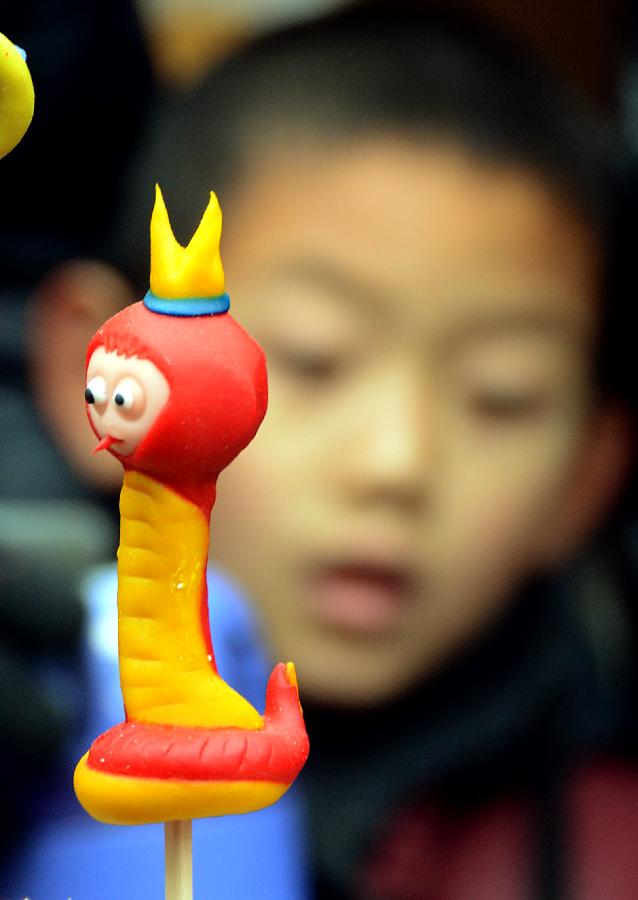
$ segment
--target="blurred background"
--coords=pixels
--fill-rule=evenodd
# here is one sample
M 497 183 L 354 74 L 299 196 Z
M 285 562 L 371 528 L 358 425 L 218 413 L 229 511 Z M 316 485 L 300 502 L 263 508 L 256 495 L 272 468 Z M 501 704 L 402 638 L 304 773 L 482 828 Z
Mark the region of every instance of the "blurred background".
M 602 104 L 609 106 L 619 102 L 619 77 L 627 60 L 630 5 L 596 0 L 581 4 L 574 1 L 528 5 L 510 3 L 505 0 L 461 0 L 446 7 L 482 11 L 512 35 L 522 39 L 564 73 L 571 82 Z M 339 6 L 338 2 L 315 0 L 239 0 L 235 2 L 208 2 L 204 0 L 189 0 L 178 4 L 165 0 L 141 0 L 139 6 L 141 18 L 148 37 L 156 72 L 163 82 L 176 85 L 184 84 L 197 78 L 210 63 L 248 35 Z
M 64 268 L 69 261 L 83 259 L 108 283 L 109 294 L 126 302 L 132 290 L 125 278 L 111 282 L 111 272 L 99 269 L 113 246 L 113 227 L 123 228 L 127 179 L 142 145 L 146 125 L 162 102 L 196 86 L 209 69 L 252 37 L 343 5 L 332 0 L 105 0 L 23 0 L 2 9 L 0 29 L 26 50 L 36 89 L 36 117 L 21 145 L 0 163 L 0 715 L 0 787 L 4 852 L 17 839 L 13 823 L 29 813 L 23 797 L 35 790 L 33 770 L 43 779 L 82 715 L 83 689 L 81 658 L 85 576 L 113 558 L 117 540 L 117 488 L 120 468 L 102 459 L 88 460 L 91 437 L 87 430 L 85 456 L 75 457 L 50 398 L 66 390 L 49 367 L 51 358 L 63 353 L 74 328 L 87 332 L 97 311 L 109 315 L 118 306 L 85 305 L 72 285 L 79 271 Z M 546 0 L 528 5 L 502 0 L 461 0 L 445 7 L 476 11 L 528 48 L 593 105 L 617 122 L 633 152 L 638 154 L 638 13 L 632 4 L 605 0 Z M 604 575 L 593 565 L 585 590 L 591 598 L 590 614 L 615 634 L 635 624 L 636 608 L 621 602 L 622 614 L 603 615 L 600 594 Z M 638 538 L 632 487 L 623 508 L 622 591 L 634 585 Z M 63 322 L 57 320 L 54 300 L 59 296 L 67 308 Z M 85 413 L 80 407 L 67 421 L 80 422 Z M 77 358 L 81 386 L 83 359 Z

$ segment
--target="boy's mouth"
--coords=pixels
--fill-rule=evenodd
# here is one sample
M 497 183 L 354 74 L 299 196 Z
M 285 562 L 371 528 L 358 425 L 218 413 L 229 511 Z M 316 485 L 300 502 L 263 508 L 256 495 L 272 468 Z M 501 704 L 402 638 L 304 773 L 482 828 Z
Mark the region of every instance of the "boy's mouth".
M 353 562 L 327 566 L 317 569 L 311 577 L 308 600 L 311 611 L 323 624 L 341 631 L 362 636 L 380 636 L 395 629 L 401 623 L 414 595 L 415 577 L 403 566 L 372 562 Z

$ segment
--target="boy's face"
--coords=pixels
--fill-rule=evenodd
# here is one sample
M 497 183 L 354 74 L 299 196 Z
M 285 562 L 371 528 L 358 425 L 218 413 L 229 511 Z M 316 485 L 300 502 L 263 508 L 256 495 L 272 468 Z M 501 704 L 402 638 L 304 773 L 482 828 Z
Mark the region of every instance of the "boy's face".
M 270 410 L 255 440 L 222 477 L 213 522 L 212 556 L 240 579 L 260 605 L 275 656 L 297 661 L 304 695 L 335 704 L 373 704 L 397 694 L 447 660 L 496 615 L 522 581 L 556 552 L 556 525 L 588 427 L 591 404 L 590 363 L 600 265 L 594 239 L 583 223 L 535 176 L 521 169 L 480 162 L 450 148 L 380 140 L 327 152 L 267 159 L 226 205 L 223 251 L 235 316 L 263 346 L 269 362 Z

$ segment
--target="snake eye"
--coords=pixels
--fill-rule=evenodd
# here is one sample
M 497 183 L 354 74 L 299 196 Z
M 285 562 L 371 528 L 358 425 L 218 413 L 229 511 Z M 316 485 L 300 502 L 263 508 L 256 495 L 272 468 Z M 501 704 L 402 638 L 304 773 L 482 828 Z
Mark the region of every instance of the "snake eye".
M 120 391 L 115 393 L 113 398 L 116 405 L 128 409 L 132 407 L 133 400 L 130 394 Z
M 114 404 L 124 413 L 134 417 L 142 413 L 144 408 L 144 394 L 141 385 L 133 378 L 128 377 L 123 379 L 117 384 L 112 397 Z
M 84 396 L 87 403 L 100 405 L 106 403 L 107 399 L 107 389 L 105 379 L 101 376 L 96 376 L 89 381 L 86 387 Z

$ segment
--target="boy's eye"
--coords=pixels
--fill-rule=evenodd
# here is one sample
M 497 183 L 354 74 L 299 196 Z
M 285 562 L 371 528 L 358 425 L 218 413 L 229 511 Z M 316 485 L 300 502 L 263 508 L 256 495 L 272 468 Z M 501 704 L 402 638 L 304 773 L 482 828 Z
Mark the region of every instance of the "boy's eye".
M 102 376 L 96 376 L 87 383 L 84 395 L 86 403 L 93 405 L 93 404 L 100 405 L 105 404 L 107 400 L 107 388 L 105 380 Z
M 296 348 L 279 346 L 273 349 L 269 355 L 284 370 L 294 377 L 310 382 L 323 382 L 333 379 L 339 375 L 343 366 L 342 361 L 338 355 L 321 350 L 316 350 L 309 348 Z
M 469 404 L 472 412 L 484 419 L 496 422 L 503 422 L 532 419 L 542 414 L 547 405 L 547 399 L 542 393 L 524 393 L 500 391 L 488 391 L 470 395 Z

